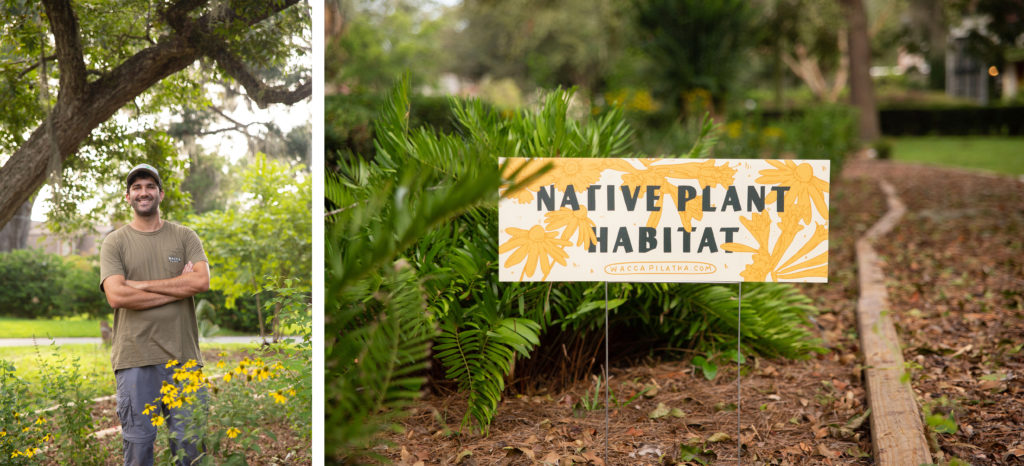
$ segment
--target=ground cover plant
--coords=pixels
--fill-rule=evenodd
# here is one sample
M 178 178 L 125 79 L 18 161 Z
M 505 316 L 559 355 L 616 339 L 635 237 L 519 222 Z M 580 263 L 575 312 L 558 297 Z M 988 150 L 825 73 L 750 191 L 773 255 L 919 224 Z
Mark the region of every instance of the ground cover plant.
M 0 395 L 5 403 L 0 415 L 0 424 L 5 426 L 0 437 L 0 453 L 18 464 L 119 464 L 120 436 L 116 431 L 97 440 L 91 435 L 119 426 L 113 396 L 113 375 L 106 360 L 104 370 L 92 373 L 83 370 L 81 360 L 109 355 L 108 350 L 91 351 L 97 345 L 79 345 L 71 348 L 60 347 L 30 348 L 34 354 L 18 360 L 11 348 L 3 348 Z M 307 338 L 304 343 L 275 345 L 268 347 L 252 345 L 202 345 L 206 366 L 203 378 L 187 382 L 207 385 L 211 395 L 203 437 L 212 447 L 208 464 L 243 464 L 242 459 L 258 464 L 285 459 L 308 462 L 311 424 L 311 371 L 310 344 Z M 158 454 L 165 459 L 171 458 L 166 446 L 166 431 L 162 431 L 163 440 L 158 440 Z M 183 402 L 180 397 L 164 401 Z
M 47 344 L 35 346 L 0 347 L 0 358 L 13 364 L 16 369 L 17 377 L 30 383 L 30 394 L 42 396 L 43 392 L 40 383 L 46 371 L 65 358 L 71 358 L 77 360 L 82 385 L 92 390 L 99 396 L 111 395 L 115 391 L 114 376 L 110 363 L 110 349 L 102 345 L 92 344 L 81 344 L 53 345 Z M 251 344 L 237 344 L 233 343 L 215 344 L 200 343 L 203 353 L 231 363 L 236 363 L 247 354 L 256 350 L 259 346 Z
M 455 134 L 436 133 L 428 128 L 408 129 L 408 83 L 393 92 L 374 127 L 377 138 L 373 160 L 342 153 L 338 171 L 328 176 L 326 192 L 329 203 L 327 250 L 326 363 L 326 441 L 335 459 L 371 457 L 376 430 L 391 424 L 414 399 L 423 382 L 429 346 L 433 342 L 434 383 L 446 380 L 466 396 L 466 407 L 457 423 L 459 431 L 488 433 L 513 369 L 544 377 L 529 361 L 544 359 L 543 352 L 564 353 L 564 346 L 541 344 L 541 336 L 563 335 L 573 347 L 599 348 L 602 340 L 591 332 L 603 325 L 604 295 L 592 283 L 498 284 L 496 270 L 496 194 L 503 179 L 526 182 L 545 167 L 498 168 L 496 156 L 630 156 L 631 131 L 618 109 L 580 121 L 570 116 L 571 93 L 560 91 L 548 95 L 538 109 L 499 114 L 474 103 L 453 102 L 453 113 L 461 129 Z M 620 284 L 610 288 L 613 321 L 625 335 L 645 336 L 648 344 L 704 353 L 706 365 L 729 360 L 722 348 L 736 348 L 735 289 L 717 285 L 672 286 Z M 745 308 L 744 350 L 772 356 L 809 357 L 821 348 L 806 326 L 814 310 L 803 295 L 786 285 L 750 285 Z M 714 125 L 705 119 L 699 139 L 684 156 L 707 156 L 716 139 Z M 575 371 L 588 372 L 597 369 L 587 357 Z M 502 195 L 515 194 L 517 187 L 506 180 Z

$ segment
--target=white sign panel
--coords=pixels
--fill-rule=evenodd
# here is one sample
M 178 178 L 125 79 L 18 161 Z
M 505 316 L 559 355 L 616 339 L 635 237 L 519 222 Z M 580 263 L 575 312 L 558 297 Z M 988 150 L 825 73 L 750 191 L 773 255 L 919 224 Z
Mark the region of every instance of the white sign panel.
M 529 161 L 529 165 L 517 175 L 521 180 L 549 162 L 553 168 L 517 192 L 509 193 L 499 202 L 499 276 L 502 281 L 714 282 L 827 282 L 829 160 L 630 159 L 562 158 L 538 159 L 512 158 L 506 169 L 506 178 Z

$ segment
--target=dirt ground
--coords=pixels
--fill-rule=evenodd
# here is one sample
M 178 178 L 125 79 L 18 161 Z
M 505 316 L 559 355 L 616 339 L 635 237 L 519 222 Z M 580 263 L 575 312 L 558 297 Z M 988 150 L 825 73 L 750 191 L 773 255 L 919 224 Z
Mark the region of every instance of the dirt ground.
M 743 461 L 755 464 L 871 464 L 870 422 L 863 422 L 866 406 L 856 328 L 857 280 L 854 241 L 886 211 L 885 201 L 876 181 L 883 177 L 893 184 L 908 206 L 908 215 L 876 248 L 885 260 L 891 304 L 914 389 L 925 412 L 932 415 L 929 432 L 936 464 L 958 458 L 972 464 L 1024 464 L 1024 402 L 1022 398 L 1024 308 L 1024 184 L 1017 179 L 878 161 L 849 162 L 840 180 L 832 180 L 829 283 L 800 285 L 822 310 L 813 323 L 828 353 L 803 362 L 750 358 L 743 372 L 739 414 Z M 736 367 L 721 367 L 715 380 L 709 382 L 686 362 L 662 360 L 616 368 L 613 361 L 611 391 L 623 404 L 610 411 L 606 441 L 604 410 L 573 409 L 574 404 L 593 396 L 594 380 L 584 380 L 559 393 L 541 396 L 505 395 L 488 437 L 458 429 L 465 411 L 465 399 L 456 394 L 428 394 L 404 421 L 405 432 L 386 436 L 392 445 L 377 452 L 400 464 L 602 464 L 606 449 L 609 464 L 731 463 L 737 460 Z M 624 403 L 645 386 L 657 387 L 657 393 Z M 943 418 L 954 421 L 955 427 L 938 422 Z

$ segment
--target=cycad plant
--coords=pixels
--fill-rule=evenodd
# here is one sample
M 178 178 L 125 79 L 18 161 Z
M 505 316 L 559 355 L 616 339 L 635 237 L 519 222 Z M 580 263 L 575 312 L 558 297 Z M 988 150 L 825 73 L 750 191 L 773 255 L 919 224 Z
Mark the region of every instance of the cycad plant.
M 440 135 L 428 128 L 409 129 L 408 82 L 403 81 L 388 99 L 375 124 L 375 157 L 370 161 L 353 154 L 341 154 L 338 171 L 328 175 L 325 192 L 329 204 L 325 269 L 326 412 L 325 439 L 334 458 L 366 454 L 377 431 L 393 427 L 395 417 L 418 396 L 429 354 L 443 366 L 445 376 L 467 394 L 468 404 L 462 424 L 487 433 L 512 369 L 543 348 L 536 348 L 546 331 L 586 335 L 603 325 L 604 289 L 601 283 L 498 283 L 498 191 L 510 196 L 545 170 L 534 162 L 507 179 L 521 180 L 518 186 L 505 185 L 497 157 L 630 157 L 632 131 L 617 108 L 591 118 L 573 119 L 572 91 L 551 91 L 536 108 L 498 114 L 477 102 L 450 101 L 458 132 Z M 608 304 L 615 326 L 654 337 L 674 346 L 713 351 L 726 343 L 735 344 L 736 307 L 733 288 L 717 285 L 617 284 L 611 287 Z M 799 357 L 818 347 L 804 326 L 810 307 L 791 287 L 760 285 L 744 291 L 743 344 L 764 354 Z M 681 156 L 706 156 L 715 142 L 715 126 L 705 118 L 696 145 Z

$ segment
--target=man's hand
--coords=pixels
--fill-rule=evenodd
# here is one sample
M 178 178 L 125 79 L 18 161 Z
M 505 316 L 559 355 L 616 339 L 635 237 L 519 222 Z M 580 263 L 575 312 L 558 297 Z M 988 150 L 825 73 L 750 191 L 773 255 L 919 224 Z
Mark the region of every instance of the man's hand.
M 121 308 L 139 311 L 167 304 L 182 299 L 171 296 L 155 293 L 145 291 L 129 286 L 123 275 L 113 275 L 104 279 L 103 286 L 103 290 L 107 298 L 108 304 L 113 308 Z
M 167 279 L 143 281 L 126 280 L 125 284 L 130 287 L 141 291 L 163 295 L 179 299 L 191 297 L 201 292 L 209 290 L 209 275 L 208 262 L 191 263 L 186 263 L 181 274 L 177 277 Z

